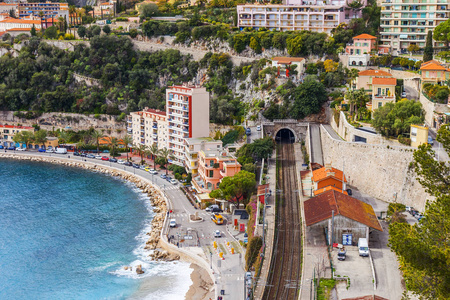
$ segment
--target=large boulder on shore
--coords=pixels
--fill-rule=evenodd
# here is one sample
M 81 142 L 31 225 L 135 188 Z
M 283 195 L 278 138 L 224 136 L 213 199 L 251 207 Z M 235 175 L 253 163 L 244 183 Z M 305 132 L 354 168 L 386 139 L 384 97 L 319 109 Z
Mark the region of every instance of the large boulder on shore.
M 143 274 L 144 272 L 142 269 L 142 265 L 137 265 L 136 268 L 136 273 L 139 274 Z

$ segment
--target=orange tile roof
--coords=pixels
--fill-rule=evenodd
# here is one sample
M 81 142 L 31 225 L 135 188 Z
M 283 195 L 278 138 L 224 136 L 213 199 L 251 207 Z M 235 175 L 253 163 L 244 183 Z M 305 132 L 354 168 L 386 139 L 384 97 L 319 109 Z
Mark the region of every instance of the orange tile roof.
M 392 74 L 388 72 L 381 70 L 365 70 L 358 73 L 359 76 L 385 76 L 392 77 Z
M 440 64 L 433 62 L 425 65 L 423 65 L 421 66 L 420 70 L 442 70 L 446 71 L 449 70 Z
M 308 200 L 304 201 L 304 214 L 307 227 L 331 218 L 334 210 L 334 216 L 340 215 L 377 230 L 382 231 L 383 230 L 373 209 L 372 206 L 357 199 L 331 189 L 330 190 Z
M 287 62 L 300 62 L 304 60 L 304 58 L 300 57 L 274 57 L 273 56 L 272 61 Z
M 12 29 L 7 29 L 6 32 L 15 31 L 22 31 L 27 32 L 31 31 L 32 28 L 10 28 Z M 36 28 L 35 29 L 36 31 L 40 31 L 40 29 Z
M 32 127 L 26 126 L 22 126 L 6 125 L 0 125 L 0 128 L 4 128 L 17 129 L 35 129 Z
M 10 3 L 12 4 L 6 3 L 0 3 L 0 6 L 17 6 L 17 4 L 16 4 Z
M 361 34 L 359 35 L 352 38 L 354 39 L 376 39 L 376 37 L 368 34 Z
M 109 145 L 111 141 L 111 137 L 103 137 L 99 139 L 99 144 L 102 145 Z M 124 143 L 122 139 L 119 139 L 117 140 L 119 145 L 124 145 Z
M 340 181 L 342 181 L 344 177 L 345 182 L 347 182 L 347 181 L 342 171 L 333 167 L 330 168 L 324 167 L 321 168 L 313 171 L 313 176 L 312 178 L 314 182 L 318 182 L 330 177 L 333 177 Z
M 391 85 L 395 86 L 397 82 L 397 79 L 395 78 L 382 78 L 376 77 L 372 79 L 372 84 L 375 85 Z
M 315 191 L 314 190 L 314 195 L 318 195 L 325 192 L 330 190 L 334 190 L 338 192 L 344 193 L 344 194 L 348 195 L 347 191 L 344 190 L 344 191 L 333 186 L 326 186 L 326 187 L 319 189 Z
M 39 20 L 31 20 L 17 19 L 10 18 L 0 21 L 0 23 L 9 23 L 26 24 L 39 24 L 42 22 Z

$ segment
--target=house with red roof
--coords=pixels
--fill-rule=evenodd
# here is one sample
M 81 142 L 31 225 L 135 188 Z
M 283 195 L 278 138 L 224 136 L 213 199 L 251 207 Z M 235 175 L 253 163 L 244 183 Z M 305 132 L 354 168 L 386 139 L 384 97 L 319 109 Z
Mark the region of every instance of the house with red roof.
M 353 89 L 358 89 L 358 90 L 362 88 L 369 94 L 371 94 L 373 88 L 372 86 L 374 77 L 375 78 L 393 78 L 392 74 L 386 71 L 380 70 L 365 70 L 359 72 L 358 75 L 353 84 Z
M 297 78 L 302 74 L 304 73 L 305 67 L 305 59 L 300 57 L 273 57 L 271 61 L 271 66 L 277 68 L 277 77 L 286 78 L 293 77 L 291 73 L 289 72 L 293 69 L 294 65 L 297 72 Z
M 348 44 L 345 49 L 345 53 L 349 55 L 348 65 L 356 66 L 367 66 L 370 60 L 370 54 L 374 51 L 376 51 L 376 37 L 368 34 L 360 34 L 360 35 L 353 37 L 353 44 Z
M 420 72 L 420 76 L 421 87 L 426 83 L 436 84 L 440 84 L 444 83 L 450 79 L 450 69 L 449 69 L 439 62 L 435 60 L 432 60 L 421 64 Z
M 331 189 L 308 200 L 304 201 L 304 213 L 306 226 L 310 227 L 314 226 L 316 227 L 327 228 L 327 238 L 330 243 L 340 243 L 354 245 L 357 243 L 359 238 L 366 238 L 369 242 L 369 234 L 371 230 L 383 231 L 383 230 L 371 205 L 343 193 Z
M 397 83 L 397 78 L 385 78 L 375 77 L 372 81 L 372 111 L 379 108 L 383 106 L 389 102 L 395 102 L 396 99 L 395 94 L 395 87 Z
M 26 126 L 4 125 L 0 125 L 0 144 L 5 147 L 15 146 L 18 147 L 20 146 L 19 143 L 14 142 L 14 135 L 18 133 L 24 131 L 34 132 L 34 128 L 32 127 Z
M 313 186 L 315 191 L 322 189 L 329 186 L 334 187 L 340 190 L 345 189 L 345 185 L 347 181 L 344 174 L 341 170 L 335 168 L 328 164 L 324 165 L 326 166 L 312 171 L 312 178 Z

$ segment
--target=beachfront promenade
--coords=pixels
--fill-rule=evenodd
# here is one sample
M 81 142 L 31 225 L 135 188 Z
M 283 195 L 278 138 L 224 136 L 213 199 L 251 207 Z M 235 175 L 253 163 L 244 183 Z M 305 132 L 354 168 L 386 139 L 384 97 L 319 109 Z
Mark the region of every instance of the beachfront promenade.
M 168 208 L 173 211 L 167 218 L 163 232 L 169 234 L 162 237 L 165 248 L 177 253 L 177 248 L 182 259 L 195 263 L 204 268 L 209 268 L 208 273 L 214 283 L 214 291 L 205 291 L 204 288 L 208 286 L 205 282 L 196 282 L 202 286 L 196 287 L 197 291 L 202 291 L 203 299 L 217 299 L 218 296 L 222 296 L 223 300 L 234 299 L 244 299 L 244 254 L 240 248 L 235 246 L 237 254 L 231 254 L 227 246 L 227 241 L 236 246 L 236 242 L 224 226 L 217 226 L 210 219 L 210 214 L 194 208 L 177 185 L 173 185 L 160 177 L 139 169 L 96 159 L 74 156 L 70 153 L 66 154 L 43 153 L 31 151 L 22 152 L 16 151 L 0 152 L 0 157 L 10 156 L 40 158 L 45 161 L 52 160 L 63 162 L 74 162 L 81 163 L 87 167 L 98 166 L 113 170 L 126 172 L 145 179 L 163 192 L 168 201 Z M 214 240 L 218 242 L 220 251 L 224 253 L 225 260 L 220 259 L 212 246 Z M 204 219 L 199 223 L 191 223 L 188 216 L 197 213 Z M 177 227 L 168 231 L 168 218 L 177 220 Z M 171 245 L 167 245 L 168 238 L 173 236 L 182 237 L 178 241 L 178 245 L 171 240 Z M 222 230 L 222 238 L 213 238 L 214 230 Z M 160 173 L 165 172 L 163 169 Z

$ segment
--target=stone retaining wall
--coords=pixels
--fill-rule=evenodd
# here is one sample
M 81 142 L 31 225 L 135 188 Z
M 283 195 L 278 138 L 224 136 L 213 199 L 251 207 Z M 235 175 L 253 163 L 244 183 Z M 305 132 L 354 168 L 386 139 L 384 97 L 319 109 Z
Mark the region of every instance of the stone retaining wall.
M 413 148 L 407 147 L 384 145 L 373 145 L 335 140 L 331 136 L 322 125 L 321 135 L 324 163 L 330 163 L 335 167 L 341 169 L 344 167 L 345 174 L 349 181 L 350 185 L 354 186 L 364 193 L 381 200 L 388 202 L 395 202 L 402 203 L 408 206 L 413 206 L 420 211 L 424 210 L 427 199 L 433 200 L 434 198 L 427 194 L 424 189 L 415 178 L 417 176 L 412 167 L 413 155 Z

